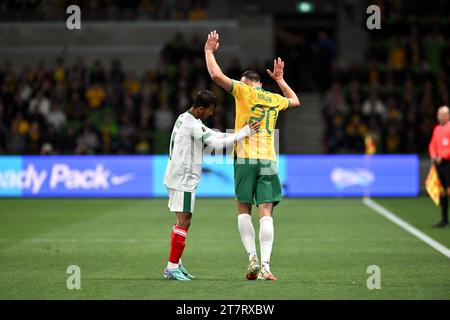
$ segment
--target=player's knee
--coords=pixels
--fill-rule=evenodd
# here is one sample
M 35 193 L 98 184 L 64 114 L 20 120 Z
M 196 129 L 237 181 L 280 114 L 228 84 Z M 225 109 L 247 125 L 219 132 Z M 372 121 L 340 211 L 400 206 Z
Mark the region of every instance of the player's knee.
M 237 205 L 238 215 L 241 214 L 245 213 L 246 214 L 250 214 L 251 216 L 252 206 L 251 204 L 246 204 L 242 203 L 239 201 L 237 201 Z
M 271 203 L 263 203 L 258 206 L 259 215 L 262 216 L 271 216 L 272 214 L 273 208 L 273 204 Z
M 191 217 L 188 215 L 182 214 L 184 215 L 180 215 L 177 220 L 177 225 L 184 228 L 188 229 L 190 227 L 191 221 Z

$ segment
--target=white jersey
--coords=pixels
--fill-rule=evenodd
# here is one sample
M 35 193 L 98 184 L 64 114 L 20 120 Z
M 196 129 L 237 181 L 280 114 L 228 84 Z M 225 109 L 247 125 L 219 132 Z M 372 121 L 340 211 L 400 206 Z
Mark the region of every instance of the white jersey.
M 179 116 L 175 123 L 172 133 L 170 143 L 169 159 L 164 178 L 164 183 L 167 188 L 187 192 L 193 192 L 196 188 L 200 180 L 203 160 L 203 151 L 205 143 L 214 147 L 222 147 L 234 144 L 236 136 L 233 134 L 227 134 L 213 131 L 204 125 L 201 120 L 196 118 L 189 112 L 185 112 Z

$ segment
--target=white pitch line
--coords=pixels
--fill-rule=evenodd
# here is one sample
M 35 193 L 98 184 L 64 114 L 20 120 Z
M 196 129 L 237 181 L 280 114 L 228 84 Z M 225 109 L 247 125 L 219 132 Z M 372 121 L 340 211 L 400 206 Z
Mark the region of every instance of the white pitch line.
M 450 258 L 450 249 L 441 244 L 425 234 L 419 230 L 403 220 L 387 209 L 377 203 L 373 200 L 369 198 L 364 198 L 363 201 L 364 204 L 392 222 L 424 242 L 434 249 L 446 256 L 448 258 Z

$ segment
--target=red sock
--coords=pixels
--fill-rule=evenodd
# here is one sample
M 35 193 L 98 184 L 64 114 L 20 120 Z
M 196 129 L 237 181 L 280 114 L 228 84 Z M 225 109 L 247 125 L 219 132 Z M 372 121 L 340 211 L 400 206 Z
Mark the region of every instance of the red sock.
M 174 226 L 171 236 L 171 245 L 170 249 L 169 262 L 178 264 L 186 244 L 187 229 L 184 228 L 179 226 Z

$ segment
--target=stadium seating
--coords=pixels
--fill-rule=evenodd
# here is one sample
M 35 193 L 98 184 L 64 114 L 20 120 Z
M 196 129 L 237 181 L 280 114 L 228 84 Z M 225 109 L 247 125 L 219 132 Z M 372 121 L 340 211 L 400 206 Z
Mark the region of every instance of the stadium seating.
M 354 64 L 346 68 L 336 69 L 333 75 L 334 82 L 323 98 L 323 116 L 326 122 L 324 137 L 325 150 L 329 153 L 362 153 L 366 151 L 368 138 L 375 142 L 378 153 L 425 153 L 435 121 L 435 112 L 439 106 L 449 103 L 450 73 L 450 29 L 448 16 L 441 14 L 450 10 L 448 1 L 368 1 L 381 6 L 383 14 L 383 26 L 381 30 L 368 32 L 370 44 L 367 51 L 365 61 L 362 65 Z M 420 16 L 411 15 L 410 12 L 422 12 Z

